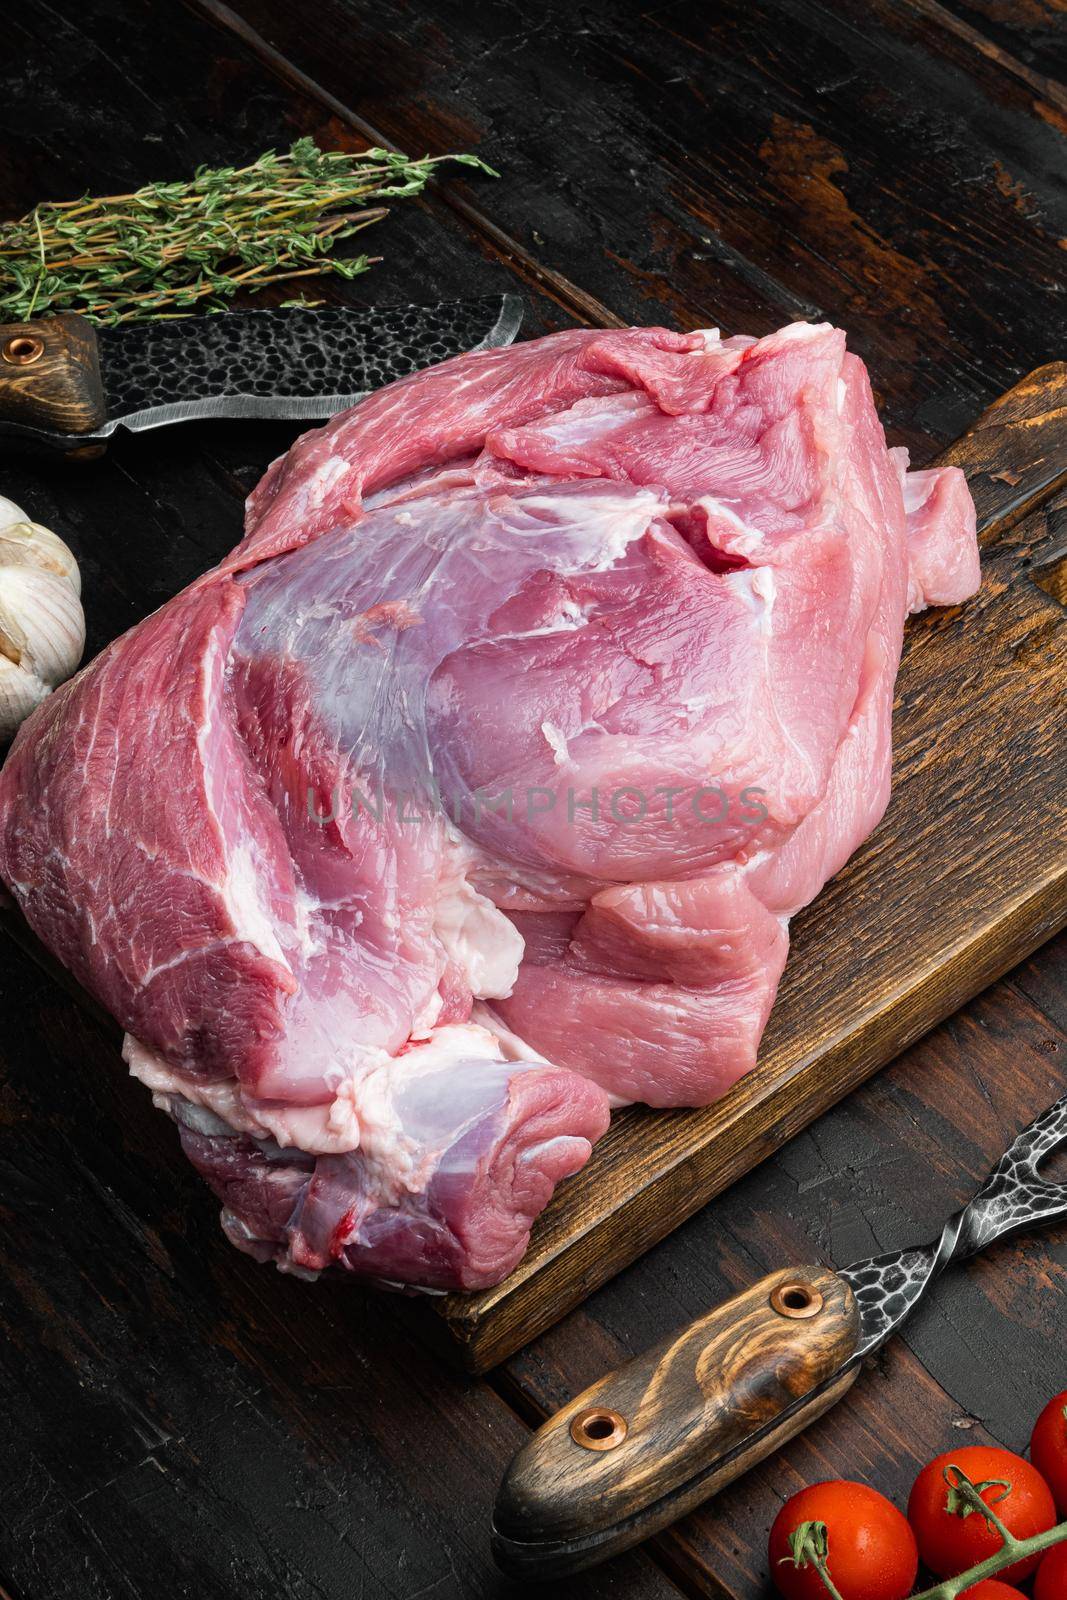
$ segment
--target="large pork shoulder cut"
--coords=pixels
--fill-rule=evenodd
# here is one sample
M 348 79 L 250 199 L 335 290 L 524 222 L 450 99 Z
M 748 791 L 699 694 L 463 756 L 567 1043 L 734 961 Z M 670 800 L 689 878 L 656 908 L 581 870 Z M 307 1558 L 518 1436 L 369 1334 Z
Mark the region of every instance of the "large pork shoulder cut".
M 908 473 L 905 453 L 887 450 L 864 368 L 834 327 L 796 324 L 761 340 L 649 329 L 571 332 L 451 361 L 387 388 L 298 442 L 251 495 L 246 536 L 229 558 L 113 644 L 24 724 L 0 778 L 0 871 L 39 936 L 124 1026 L 128 1065 L 175 1121 L 186 1153 L 221 1199 L 226 1233 L 252 1255 L 312 1273 L 332 1264 L 384 1281 L 441 1289 L 491 1284 L 512 1269 L 557 1181 L 581 1167 L 615 1104 L 696 1105 L 711 1102 L 752 1066 L 788 950 L 787 924 L 877 824 L 889 797 L 893 687 L 907 612 L 969 597 L 979 582 L 973 503 L 956 470 Z

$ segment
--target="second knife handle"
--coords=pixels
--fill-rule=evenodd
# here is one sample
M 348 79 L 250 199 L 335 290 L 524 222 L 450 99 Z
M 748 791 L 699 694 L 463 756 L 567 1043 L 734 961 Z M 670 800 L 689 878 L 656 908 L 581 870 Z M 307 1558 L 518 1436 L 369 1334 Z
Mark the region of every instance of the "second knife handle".
M 0 422 L 19 423 L 69 436 L 76 447 L 78 435 L 91 434 L 106 421 L 107 412 L 101 376 L 97 339 L 94 327 L 86 318 L 72 314 L 62 314 L 22 324 L 0 324 Z
M 516 1456 L 503 1483 L 494 1514 L 494 1550 L 500 1565 L 515 1576 L 550 1579 L 595 1563 L 666 1526 L 777 1449 L 832 1405 L 852 1384 L 859 1368 L 850 1362 L 859 1340 L 859 1314 L 848 1283 L 827 1268 L 809 1266 L 776 1272 L 600 1380 L 546 1422 Z

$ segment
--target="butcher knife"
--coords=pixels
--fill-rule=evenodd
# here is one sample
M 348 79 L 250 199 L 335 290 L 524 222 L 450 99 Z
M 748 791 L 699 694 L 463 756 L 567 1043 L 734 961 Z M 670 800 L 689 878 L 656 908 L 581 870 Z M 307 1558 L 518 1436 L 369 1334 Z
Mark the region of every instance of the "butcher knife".
M 23 324 L 0 324 L 0 440 L 85 457 L 97 456 L 117 427 L 138 431 L 199 418 L 324 419 L 356 403 L 373 390 L 450 356 L 511 344 L 518 331 L 524 310 L 518 295 L 505 295 L 368 309 L 269 309 L 96 327 L 81 316 L 64 314 Z
M 835 1271 L 815 1265 L 779 1270 L 592 1385 L 549 1419 L 516 1455 L 502 1485 L 494 1513 L 493 1554 L 506 1573 L 525 1579 L 554 1579 L 593 1565 L 661 1530 L 782 1446 L 843 1396 L 857 1377 L 862 1362 L 897 1332 L 948 1263 L 970 1258 L 998 1239 L 1067 1216 L 1067 1184 L 1043 1180 L 1040 1168 L 1067 1139 L 1067 1096 L 1018 1135 L 972 1202 L 947 1222 L 936 1244 L 884 1254 Z

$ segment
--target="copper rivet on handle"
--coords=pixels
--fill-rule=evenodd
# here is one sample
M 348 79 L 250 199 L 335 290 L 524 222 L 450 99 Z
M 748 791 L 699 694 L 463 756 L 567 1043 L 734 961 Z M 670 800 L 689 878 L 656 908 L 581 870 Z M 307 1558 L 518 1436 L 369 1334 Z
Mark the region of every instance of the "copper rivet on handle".
M 4 361 L 11 365 L 26 366 L 34 363 L 43 355 L 45 347 L 44 342 L 38 335 L 14 335 L 4 343 L 1 353 Z
M 577 1412 L 570 1422 L 571 1437 L 579 1445 L 589 1450 L 604 1451 L 613 1449 L 623 1442 L 628 1430 L 628 1424 L 625 1418 L 618 1413 L 607 1408 L 593 1407 Z
M 806 1319 L 816 1316 L 823 1306 L 824 1302 L 821 1293 L 810 1285 L 802 1282 L 786 1282 L 775 1288 L 769 1298 L 772 1309 L 780 1315 L 794 1319 Z

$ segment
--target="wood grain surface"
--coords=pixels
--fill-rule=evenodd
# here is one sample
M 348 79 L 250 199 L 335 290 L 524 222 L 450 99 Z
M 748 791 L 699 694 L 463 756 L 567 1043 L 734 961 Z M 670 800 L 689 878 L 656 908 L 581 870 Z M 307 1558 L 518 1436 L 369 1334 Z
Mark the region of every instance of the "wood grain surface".
M 95 327 L 83 317 L 63 314 L 36 320 L 30 324 L 0 323 L 0 422 L 20 423 L 73 435 L 89 432 L 103 423 L 106 415 Z
M 530 334 L 573 322 L 664 321 L 762 332 L 798 314 L 838 319 L 870 366 L 891 436 L 924 464 L 1008 387 L 1066 350 L 1063 15 L 1057 0 L 879 0 L 859 16 L 845 0 L 737 4 L 425 5 L 192 0 L 29 0 L 4 18 L 9 71 L 0 108 L 0 195 L 5 215 L 23 215 L 37 200 L 128 189 L 208 162 L 241 161 L 301 134 L 356 149 L 371 128 L 412 150 L 472 147 L 504 172 L 398 204 L 377 235 L 386 261 L 345 291 L 357 304 L 525 289 Z M 8 1426 L 0 1473 L 0 1590 L 18 1600 L 212 1600 L 237 1593 L 291 1600 L 501 1600 L 526 1593 L 493 1569 L 490 1511 L 503 1469 L 532 1426 L 608 1370 L 786 1261 L 846 1261 L 931 1236 L 1021 1125 L 1067 1088 L 1067 942 L 1057 940 L 801 1133 L 770 1129 L 764 1162 L 482 1382 L 460 1376 L 432 1352 L 428 1308 L 338 1285 L 303 1286 L 244 1262 L 218 1235 L 213 1201 L 179 1155 L 171 1129 L 119 1067 L 114 1029 L 89 1016 L 13 945 L 0 969 L 0 1393 Z M 941 1281 L 937 1295 L 825 1420 L 643 1550 L 551 1589 L 565 1598 L 756 1600 L 766 1595 L 765 1533 L 786 1494 L 827 1475 L 861 1476 L 902 1501 L 921 1460 L 961 1440 L 1023 1445 L 1040 1404 L 1067 1383 L 1062 1342 L 1067 1246 L 1062 1232 L 1007 1245 Z M 71 541 L 83 568 L 91 653 L 180 588 L 234 544 L 243 494 L 298 431 L 293 425 L 195 424 L 118 440 L 91 470 L 3 459 L 0 489 Z M 1002 538 L 1023 564 L 1034 555 L 1031 620 L 997 682 L 1038 673 L 1061 580 L 1067 507 L 1054 497 Z M 914 777 L 950 789 L 958 776 L 935 731 L 939 706 L 968 696 L 968 677 L 949 668 L 910 692 L 930 700 L 927 743 L 899 753 Z M 935 652 L 954 618 L 930 616 L 909 633 L 908 652 Z M 1018 772 L 982 771 L 1026 800 L 1027 740 L 1019 734 Z M 981 877 L 981 840 L 947 838 L 944 860 L 963 850 Z M 981 622 L 994 644 L 1001 589 L 983 594 Z
M 348 0 L 285 8 L 272 0 L 197 0 L 226 36 L 243 36 L 285 81 L 309 83 L 347 128 L 422 149 L 466 142 L 506 168 L 506 182 L 447 185 L 485 249 L 498 249 L 533 281 L 536 267 L 553 275 L 542 287 L 580 318 L 599 322 L 598 306 L 625 320 L 765 332 L 795 318 L 831 317 L 848 327 L 851 346 L 870 364 L 882 415 L 902 441 L 925 451 L 958 437 L 988 401 L 1032 367 L 1061 355 L 1064 211 L 1063 136 L 1067 113 L 1062 87 L 1007 70 L 936 7 L 893 0 L 679 0 L 655 6 L 624 0 L 471 6 L 455 0 L 419 7 L 387 0 L 356 12 Z
M 514 1575 L 551 1579 L 578 1570 L 641 1541 L 701 1503 L 816 1420 L 850 1388 L 858 1368 L 844 1370 L 859 1341 L 859 1314 L 849 1286 L 832 1271 L 810 1264 L 779 1269 L 599 1379 L 545 1422 L 510 1465 L 493 1513 L 498 1559 Z

